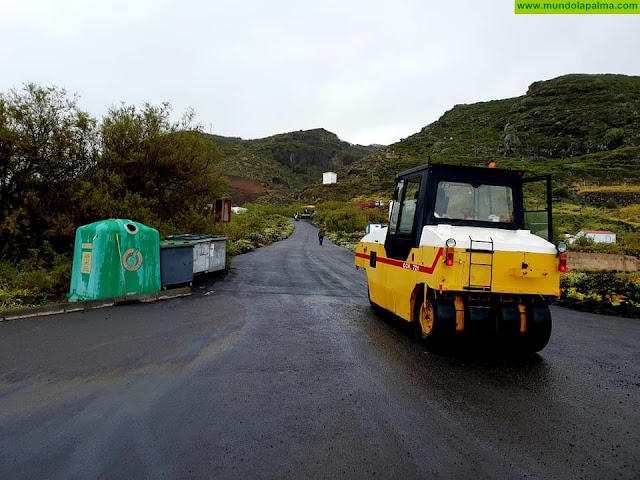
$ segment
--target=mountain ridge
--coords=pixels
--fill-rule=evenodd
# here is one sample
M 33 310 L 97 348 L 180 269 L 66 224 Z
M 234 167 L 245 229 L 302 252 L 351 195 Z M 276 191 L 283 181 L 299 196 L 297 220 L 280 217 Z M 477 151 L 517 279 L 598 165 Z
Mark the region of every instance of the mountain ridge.
M 493 161 L 502 167 L 522 169 L 533 175 L 551 173 L 559 185 L 640 183 L 640 77 L 614 74 L 569 74 L 549 80 L 533 82 L 524 95 L 507 99 L 456 105 L 418 132 L 371 154 L 338 171 L 338 176 L 352 188 L 364 193 L 382 192 L 391 195 L 395 173 L 426 163 L 430 157 L 432 162 L 484 166 Z M 312 186 L 307 192 L 311 197 L 321 192 Z M 332 187 L 340 195 L 345 188 Z
M 303 188 L 308 184 L 320 181 L 322 172 L 337 169 L 344 165 L 348 165 L 380 148 L 376 146 L 364 146 L 350 143 L 339 139 L 337 135 L 323 128 L 317 128 L 309 130 L 301 130 L 279 134 L 257 139 L 245 140 L 239 137 L 227 137 L 211 134 L 203 134 L 221 149 L 225 159 L 217 166 L 217 170 L 229 178 L 233 197 L 241 201 L 255 199 L 259 193 L 287 195 Z M 252 188 L 247 188 L 252 183 Z

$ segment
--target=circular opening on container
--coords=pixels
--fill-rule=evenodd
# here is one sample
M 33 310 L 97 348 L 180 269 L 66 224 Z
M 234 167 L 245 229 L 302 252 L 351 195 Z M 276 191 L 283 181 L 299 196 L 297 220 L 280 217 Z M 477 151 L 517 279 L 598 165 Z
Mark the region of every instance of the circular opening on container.
M 138 232 L 138 227 L 135 225 L 131 223 L 127 223 L 126 222 L 125 227 L 128 233 L 133 234 L 139 233 Z

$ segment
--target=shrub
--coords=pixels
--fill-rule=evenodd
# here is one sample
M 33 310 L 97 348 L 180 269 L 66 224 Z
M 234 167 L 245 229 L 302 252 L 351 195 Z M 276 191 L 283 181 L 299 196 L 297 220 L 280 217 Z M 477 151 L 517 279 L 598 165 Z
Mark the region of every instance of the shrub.
M 570 306 L 580 306 L 597 311 L 605 308 L 605 313 L 610 313 L 640 317 L 640 281 L 629 274 L 620 273 L 613 271 L 581 271 L 568 273 L 562 277 L 560 285 L 563 292 L 562 299 Z
M 625 134 L 624 129 L 620 128 L 612 128 L 607 130 L 603 137 L 603 141 L 609 150 L 612 150 L 623 144 Z
M 553 197 L 558 198 L 569 198 L 570 194 L 569 189 L 565 186 L 556 186 L 558 187 L 554 187 L 552 191 Z
M 578 247 L 586 247 L 594 245 L 595 243 L 593 239 L 589 237 L 585 236 L 581 236 L 576 238 L 573 244 L 573 246 Z

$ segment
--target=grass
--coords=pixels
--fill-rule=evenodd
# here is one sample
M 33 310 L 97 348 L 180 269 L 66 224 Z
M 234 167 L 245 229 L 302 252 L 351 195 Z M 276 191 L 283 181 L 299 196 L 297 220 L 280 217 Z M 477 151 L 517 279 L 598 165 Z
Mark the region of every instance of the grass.
M 640 185 L 632 185 L 623 184 L 619 185 L 593 186 L 583 186 L 577 187 L 577 193 L 591 192 L 606 193 L 631 192 L 636 193 L 640 193 Z
M 293 226 L 288 218 L 293 216 L 300 208 L 294 205 L 285 206 L 256 204 L 246 204 L 247 212 L 240 214 L 233 215 L 230 224 L 219 224 L 217 232 L 228 237 L 227 252 L 227 266 L 233 256 L 251 251 L 289 237 L 293 231 Z
M 251 140 L 213 135 L 205 135 L 209 140 L 214 143 L 223 151 L 225 159 L 217 166 L 217 170 L 226 175 L 235 175 L 256 180 L 264 185 L 282 193 L 291 193 L 302 188 L 308 184 L 318 182 L 323 172 L 336 169 L 341 166 L 350 164 L 377 150 L 379 146 L 368 146 L 354 145 L 341 140 L 334 134 L 321 128 L 310 130 L 285 133 L 264 138 Z
M 354 251 L 359 241 L 366 233 L 367 224 L 372 223 L 386 223 L 388 211 L 386 207 L 382 207 L 369 209 L 359 209 L 356 202 L 341 202 L 333 201 L 318 204 L 314 223 L 318 225 L 325 225 L 327 229 L 327 235 L 332 242 Z

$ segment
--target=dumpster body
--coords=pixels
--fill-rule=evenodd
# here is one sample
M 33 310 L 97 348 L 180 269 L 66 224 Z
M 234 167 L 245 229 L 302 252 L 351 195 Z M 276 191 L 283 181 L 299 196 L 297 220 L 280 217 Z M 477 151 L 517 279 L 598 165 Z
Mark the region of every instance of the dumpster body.
M 110 219 L 79 227 L 76 232 L 76 236 L 69 301 L 89 300 L 118 297 L 130 294 L 150 293 L 160 291 L 160 260 L 158 231 L 139 223 L 124 219 Z
M 193 279 L 193 244 L 181 242 L 177 243 L 163 241 L 160 245 L 161 284 L 163 288 L 168 286 L 186 283 L 192 283 Z
M 168 237 L 164 243 L 183 243 L 193 245 L 193 274 L 203 273 L 207 273 L 224 270 L 226 262 L 226 237 L 218 235 L 198 235 L 184 234 L 182 235 L 176 235 Z

